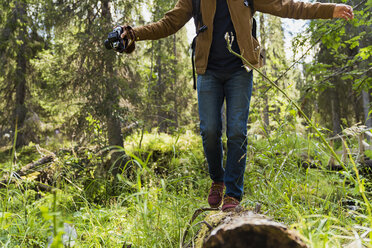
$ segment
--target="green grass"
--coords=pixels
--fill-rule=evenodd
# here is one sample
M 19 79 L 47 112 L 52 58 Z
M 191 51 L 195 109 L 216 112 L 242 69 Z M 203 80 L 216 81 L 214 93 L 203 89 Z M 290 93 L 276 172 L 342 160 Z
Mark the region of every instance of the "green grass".
M 132 155 L 132 160 L 117 180 L 105 179 L 100 172 L 100 166 L 107 161 L 98 155 L 87 151 L 77 154 L 59 153 L 56 168 L 59 178 L 55 179 L 56 194 L 45 192 L 37 193 L 31 180 L 20 184 L 12 184 L 0 190 L 1 197 L 0 214 L 0 247 L 46 247 L 49 236 L 55 236 L 53 247 L 62 247 L 59 238 L 63 234 L 62 223 L 69 223 L 75 227 L 78 234 L 75 247 L 121 247 L 124 243 L 131 244 L 135 247 L 179 247 L 183 234 L 194 211 L 199 208 L 207 205 L 206 198 L 210 182 L 207 171 L 199 135 L 186 131 L 173 136 L 155 133 L 135 134 L 127 138 L 125 150 Z M 360 184 L 354 184 L 350 177 L 356 178 L 354 171 L 335 172 L 324 169 L 305 169 L 299 166 L 306 156 L 310 156 L 319 163 L 328 161 L 329 156 L 324 146 L 318 140 L 278 131 L 270 135 L 270 139 L 249 140 L 245 178 L 245 194 L 242 201 L 243 207 L 252 208 L 258 202 L 262 204 L 262 212 L 276 220 L 297 229 L 311 247 L 340 247 L 353 241 L 358 235 L 368 239 L 367 231 L 371 230 L 371 221 L 366 204 L 360 193 Z M 365 187 L 370 188 L 370 181 L 361 175 L 360 181 Z M 196 233 L 199 226 L 194 226 L 187 237 L 188 242 Z M 9 162 L 4 162 L 0 167 L 3 175 L 8 170 Z M 348 209 L 347 202 L 356 204 L 357 208 L 353 210 Z M 371 198 L 371 192 L 366 189 L 367 198 Z M 372 247 L 370 243 L 364 243 L 368 247 Z

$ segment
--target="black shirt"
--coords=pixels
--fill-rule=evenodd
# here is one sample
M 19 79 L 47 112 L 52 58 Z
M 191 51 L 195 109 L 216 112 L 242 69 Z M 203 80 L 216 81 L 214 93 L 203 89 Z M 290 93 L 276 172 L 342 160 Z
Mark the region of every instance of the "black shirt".
M 207 69 L 215 70 L 234 71 L 239 69 L 243 66 L 241 59 L 235 56 L 228 51 L 226 42 L 225 37 L 226 32 L 234 34 L 234 40 L 232 46 L 232 50 L 240 54 L 240 51 L 237 42 L 235 30 L 232 23 L 230 14 L 226 0 L 216 0 L 216 11 L 214 19 L 213 30 L 213 37 L 208 60 L 208 64 Z

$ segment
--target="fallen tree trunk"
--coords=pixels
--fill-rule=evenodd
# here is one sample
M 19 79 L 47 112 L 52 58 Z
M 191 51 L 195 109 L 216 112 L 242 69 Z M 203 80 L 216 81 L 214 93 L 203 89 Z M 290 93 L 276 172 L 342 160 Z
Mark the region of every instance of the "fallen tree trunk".
M 258 214 L 251 211 L 229 212 L 214 211 L 205 218 L 201 223 L 206 224 L 201 227 L 193 245 L 188 245 L 188 247 L 203 248 L 266 248 L 306 248 L 308 247 L 302 240 L 298 233 L 294 230 L 290 230 L 284 225 L 274 221 L 263 215 Z
M 24 176 L 35 171 L 36 168 L 40 166 L 48 163 L 53 161 L 55 159 L 55 155 L 53 154 L 51 155 L 50 155 L 43 157 L 36 161 L 30 163 L 22 167 L 17 173 L 20 176 Z
M 5 188 L 8 184 L 12 183 L 16 183 L 18 181 L 22 181 L 22 177 L 23 177 L 35 172 L 45 172 L 40 174 L 47 174 L 49 173 L 45 170 L 48 169 L 48 165 L 55 160 L 55 154 L 50 154 L 52 155 L 45 156 L 39 159 L 24 166 L 19 170 L 15 172 L 14 172 L 10 175 L 5 176 L 0 182 L 0 188 Z M 36 182 L 41 190 L 42 189 L 49 191 L 51 188 L 50 186 L 44 183 L 40 182 L 42 180 L 36 180 Z M 37 177 L 41 177 L 38 173 Z

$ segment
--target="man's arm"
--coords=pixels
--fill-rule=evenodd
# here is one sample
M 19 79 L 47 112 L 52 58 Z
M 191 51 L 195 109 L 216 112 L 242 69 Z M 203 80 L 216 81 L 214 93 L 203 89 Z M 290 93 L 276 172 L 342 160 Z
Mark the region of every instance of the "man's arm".
M 351 19 L 353 18 L 352 9 L 350 6 L 341 4 L 317 3 L 296 2 L 292 0 L 255 0 L 254 3 L 255 9 L 261 12 L 270 14 L 275 15 L 281 17 L 299 19 L 325 19 L 338 18 Z
M 165 14 L 163 18 L 157 22 L 146 25 L 133 28 L 134 33 L 137 40 L 155 40 L 166 37 L 175 33 L 187 23 L 191 19 L 192 15 L 192 0 L 178 0 L 178 1 L 174 8 Z

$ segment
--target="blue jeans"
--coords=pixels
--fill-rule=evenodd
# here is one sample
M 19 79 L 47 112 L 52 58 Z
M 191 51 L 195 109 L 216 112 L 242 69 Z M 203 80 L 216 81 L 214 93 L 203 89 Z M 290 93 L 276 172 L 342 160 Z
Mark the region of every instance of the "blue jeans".
M 216 182 L 224 182 L 226 187 L 226 195 L 234 197 L 240 200 L 243 194 L 243 187 L 244 173 L 246 165 L 247 135 L 247 124 L 252 88 L 253 74 L 242 68 L 238 71 L 232 73 L 207 70 L 204 75 L 198 75 L 197 82 L 198 102 L 199 108 L 200 126 L 204 150 L 208 165 L 211 179 Z M 222 129 L 221 108 L 226 97 L 227 139 L 227 157 L 225 169 L 223 168 Z

